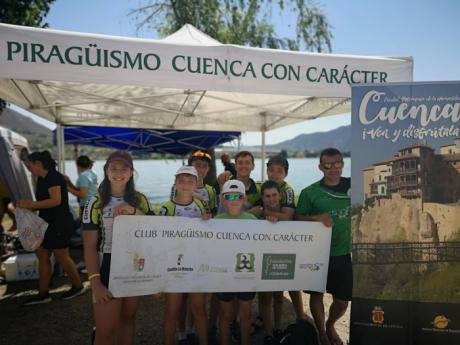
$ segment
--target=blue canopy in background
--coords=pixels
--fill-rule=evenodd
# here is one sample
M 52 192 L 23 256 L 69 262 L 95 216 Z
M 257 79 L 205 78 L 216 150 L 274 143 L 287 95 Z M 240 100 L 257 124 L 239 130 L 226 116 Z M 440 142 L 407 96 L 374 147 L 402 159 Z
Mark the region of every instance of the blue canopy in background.
M 186 155 L 198 150 L 208 150 L 218 145 L 238 138 L 242 132 L 228 131 L 211 131 L 159 129 L 124 128 L 91 126 L 64 127 L 64 140 L 65 144 L 89 145 L 93 146 L 118 149 L 133 152 L 145 153 L 150 152 L 166 153 L 180 155 Z M 56 129 L 54 132 L 54 143 L 56 143 Z

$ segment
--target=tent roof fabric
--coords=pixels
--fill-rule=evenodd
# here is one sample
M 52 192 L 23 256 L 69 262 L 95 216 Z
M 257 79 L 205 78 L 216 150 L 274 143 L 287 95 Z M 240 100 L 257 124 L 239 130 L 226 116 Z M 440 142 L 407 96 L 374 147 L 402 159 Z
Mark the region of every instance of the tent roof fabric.
M 351 83 L 411 81 L 413 72 L 412 58 L 390 58 L 296 52 L 221 44 L 189 24 L 165 39 L 157 40 L 108 36 L 15 26 L 0 23 L 0 51 L 6 52 L 0 55 L 0 97 L 57 124 L 145 128 L 185 129 L 191 130 L 266 131 L 306 120 L 350 111 Z
M 28 148 L 28 141 L 26 138 L 19 134 L 9 129 L 2 126 L 0 126 L 0 137 L 5 138 L 5 140 L 9 140 L 15 147 L 21 147 Z
M 166 129 L 158 130 L 135 128 L 121 128 L 89 126 L 81 126 L 79 127 L 68 127 L 64 128 L 64 140 L 66 144 L 76 144 L 87 145 L 125 150 L 132 152 L 152 152 L 167 153 L 179 155 L 184 155 L 189 154 L 197 150 L 208 150 L 220 144 L 236 139 L 240 136 L 240 132 L 197 131 L 169 130 Z M 56 143 L 56 129 L 54 132 L 54 139 Z

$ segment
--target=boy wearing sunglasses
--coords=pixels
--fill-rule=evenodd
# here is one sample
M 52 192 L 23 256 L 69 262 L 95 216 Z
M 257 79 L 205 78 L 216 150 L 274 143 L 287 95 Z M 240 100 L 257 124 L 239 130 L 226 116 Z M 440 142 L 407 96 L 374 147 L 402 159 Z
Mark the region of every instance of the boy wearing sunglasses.
M 238 302 L 240 318 L 241 345 L 250 345 L 251 307 L 252 301 L 255 296 L 255 292 L 231 292 L 229 293 L 217 293 L 216 295 L 220 302 L 220 308 L 219 327 L 220 331 L 221 345 L 230 345 L 230 325 L 234 319 L 234 302 L 235 298 Z M 257 218 L 251 214 L 242 210 L 245 202 L 246 189 L 244 184 L 238 180 L 227 180 L 222 187 L 221 201 L 226 207 L 226 211 L 217 215 L 215 219 L 245 219 L 256 220 Z
M 342 178 L 342 170 L 344 165 L 342 153 L 333 147 L 321 151 L 319 168 L 323 174 L 323 178 L 319 181 L 302 190 L 296 210 L 296 220 L 309 221 L 319 221 L 328 227 L 332 227 L 332 232 L 329 265 L 326 290 L 333 295 L 333 302 L 330 307 L 329 316 L 326 322 L 325 316 L 322 293 L 307 291 L 310 295 L 310 308 L 317 327 L 322 345 L 339 345 L 343 344 L 335 329 L 334 325 L 345 313 L 352 296 L 352 287 L 353 279 L 351 259 L 351 219 L 349 190 L 350 186 L 350 178 Z

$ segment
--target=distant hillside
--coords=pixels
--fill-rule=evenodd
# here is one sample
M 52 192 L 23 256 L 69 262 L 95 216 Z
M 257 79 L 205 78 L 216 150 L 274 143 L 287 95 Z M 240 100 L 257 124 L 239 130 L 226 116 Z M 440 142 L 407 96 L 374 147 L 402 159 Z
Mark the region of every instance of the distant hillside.
M 326 132 L 320 132 L 308 134 L 302 134 L 292 139 L 273 145 L 267 145 L 267 151 L 275 152 L 284 150 L 291 154 L 301 153 L 301 157 L 305 153 L 314 154 L 319 152 L 323 149 L 329 147 L 335 147 L 345 153 L 350 151 L 351 126 L 343 126 Z M 53 152 L 55 148 L 52 142 L 53 133 L 50 129 L 36 122 L 30 118 L 6 107 L 0 116 L 0 125 L 13 130 L 24 136 L 28 139 L 31 151 L 43 150 L 47 149 Z M 106 157 L 108 150 L 94 147 L 82 146 L 82 153 L 90 155 L 95 158 L 100 157 Z M 70 145 L 66 145 L 66 157 L 73 157 L 73 147 Z M 243 148 L 255 152 L 260 151 L 260 146 L 243 147 Z
M 52 131 L 48 128 L 42 125 L 28 117 L 21 114 L 9 108 L 5 108 L 0 115 L 0 126 L 6 127 L 21 134 L 46 135 L 51 135 Z
M 320 132 L 308 134 L 302 134 L 292 139 L 273 145 L 267 146 L 271 150 L 285 150 L 288 152 L 302 152 L 306 150 L 311 153 L 318 152 L 327 147 L 334 147 L 343 152 L 350 152 L 351 126 L 343 126 L 327 132 Z
M 344 126 L 325 132 L 319 132 L 299 135 L 292 139 L 284 141 L 280 143 L 266 146 L 266 150 L 273 152 L 284 150 L 291 154 L 296 153 L 305 153 L 307 150 L 309 154 L 317 153 L 325 148 L 330 147 L 334 147 L 345 153 L 350 152 L 351 126 Z M 243 149 L 256 152 L 260 150 L 260 146 L 245 146 Z
M 52 138 L 52 130 L 44 126 L 28 117 L 9 108 L 5 108 L 0 115 L 0 126 L 2 126 L 12 130 L 22 135 L 28 139 L 30 152 L 47 149 L 52 151 L 53 147 Z

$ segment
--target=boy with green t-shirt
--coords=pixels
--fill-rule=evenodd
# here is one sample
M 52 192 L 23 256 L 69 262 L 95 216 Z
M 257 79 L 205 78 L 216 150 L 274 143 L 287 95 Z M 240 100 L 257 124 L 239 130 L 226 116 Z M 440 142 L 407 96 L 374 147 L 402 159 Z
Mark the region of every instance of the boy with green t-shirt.
M 251 307 L 252 301 L 255 296 L 255 292 L 231 292 L 229 293 L 218 293 L 216 294 L 220 302 L 220 311 L 219 324 L 221 345 L 230 345 L 230 325 L 234 319 L 234 306 L 233 302 L 236 298 L 238 302 L 240 317 L 241 345 L 250 345 Z M 215 219 L 241 219 L 258 220 L 254 215 L 243 211 L 246 189 L 244 183 L 238 180 L 227 180 L 222 187 L 221 201 L 225 206 L 226 211 L 217 215 Z
M 342 177 L 342 171 L 344 164 L 342 154 L 337 149 L 329 148 L 321 151 L 319 169 L 323 172 L 324 178 L 301 191 L 296 211 L 296 220 L 309 221 L 319 221 L 328 227 L 332 227 L 332 232 L 329 265 L 326 290 L 333 295 L 333 302 L 329 311 L 329 316 L 326 322 L 323 301 L 323 293 L 310 292 L 310 306 L 320 337 L 321 345 L 335 345 L 343 343 L 335 329 L 334 325 L 345 313 L 352 296 L 352 287 L 353 279 L 351 257 L 351 225 L 349 188 L 351 179 Z

